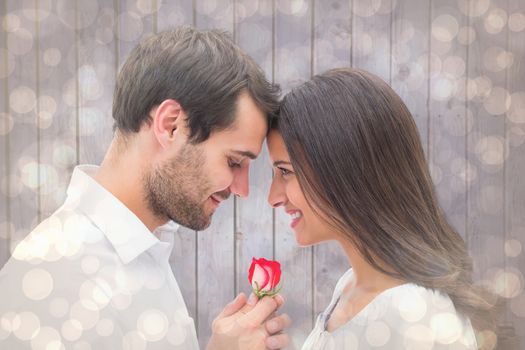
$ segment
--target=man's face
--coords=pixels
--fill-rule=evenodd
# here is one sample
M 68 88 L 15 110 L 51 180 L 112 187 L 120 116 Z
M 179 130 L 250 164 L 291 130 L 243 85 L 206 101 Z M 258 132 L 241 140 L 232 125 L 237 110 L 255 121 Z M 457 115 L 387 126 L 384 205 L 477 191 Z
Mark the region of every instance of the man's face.
M 210 225 L 212 215 L 223 200 L 227 199 L 232 194 L 240 196 L 247 196 L 249 191 L 248 174 L 250 161 L 260 153 L 263 141 L 266 135 L 267 127 L 266 117 L 248 94 L 242 93 L 238 99 L 236 109 L 235 122 L 230 128 L 223 131 L 212 133 L 207 141 L 194 145 L 186 142 L 174 156 L 159 163 L 143 177 L 147 203 L 155 215 L 162 218 L 168 218 L 182 225 L 195 230 L 202 230 Z

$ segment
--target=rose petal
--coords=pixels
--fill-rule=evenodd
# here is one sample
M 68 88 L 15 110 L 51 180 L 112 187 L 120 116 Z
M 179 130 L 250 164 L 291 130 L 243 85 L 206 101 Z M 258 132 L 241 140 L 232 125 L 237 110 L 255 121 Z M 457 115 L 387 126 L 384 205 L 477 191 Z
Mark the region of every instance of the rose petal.
M 255 266 L 251 284 L 254 289 L 257 289 L 257 284 L 259 288 L 259 290 L 263 290 L 264 287 L 268 284 L 269 280 L 269 275 L 267 271 L 263 267 L 258 264 L 255 265 Z

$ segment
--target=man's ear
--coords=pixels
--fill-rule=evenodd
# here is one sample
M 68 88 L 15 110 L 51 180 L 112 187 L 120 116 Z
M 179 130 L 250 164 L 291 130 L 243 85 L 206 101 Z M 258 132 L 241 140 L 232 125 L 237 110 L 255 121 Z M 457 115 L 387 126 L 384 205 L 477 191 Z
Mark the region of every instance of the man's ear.
M 185 116 L 185 114 L 182 108 L 178 102 L 172 99 L 165 100 L 159 105 L 150 111 L 150 116 L 152 119 L 152 128 L 156 139 L 163 148 L 169 147 L 179 133 L 176 132 L 183 128 Z

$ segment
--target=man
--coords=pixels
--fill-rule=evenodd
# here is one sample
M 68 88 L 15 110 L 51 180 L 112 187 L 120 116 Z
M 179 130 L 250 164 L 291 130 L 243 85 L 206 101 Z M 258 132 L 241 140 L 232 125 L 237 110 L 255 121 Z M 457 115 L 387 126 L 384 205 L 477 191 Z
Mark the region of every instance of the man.
M 43 222 L 18 246 L 0 274 L 0 348 L 4 349 L 185 349 L 198 349 L 195 328 L 168 262 L 172 244 L 162 241 L 160 231 L 176 229 L 179 224 L 198 231 L 208 227 L 215 209 L 230 195 L 246 196 L 248 192 L 248 171 L 250 160 L 258 155 L 267 132 L 269 119 L 277 107 L 277 89 L 268 82 L 258 66 L 225 35 L 219 32 L 181 28 L 161 33 L 143 41 L 132 51 L 117 78 L 113 108 L 115 135 L 101 166 L 78 166 L 73 173 L 66 202 L 49 218 Z M 281 332 L 290 322 L 287 315 L 273 316 L 274 311 L 284 302 L 281 297 L 257 299 L 252 296 L 249 302 L 242 293 L 215 319 L 208 349 L 247 349 L 280 348 L 287 345 L 289 337 Z

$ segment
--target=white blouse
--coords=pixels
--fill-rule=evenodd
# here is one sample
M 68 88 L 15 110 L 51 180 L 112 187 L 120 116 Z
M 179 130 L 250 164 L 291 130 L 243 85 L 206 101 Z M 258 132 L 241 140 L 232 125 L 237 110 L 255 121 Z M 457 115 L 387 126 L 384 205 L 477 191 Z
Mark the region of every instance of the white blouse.
M 369 350 L 386 349 L 393 350 L 398 349 L 431 350 L 477 350 L 477 345 L 473 329 L 469 318 L 463 316 L 457 312 L 449 296 L 441 292 L 411 283 L 405 284 L 388 289 L 378 295 L 356 315 L 348 322 L 332 332 L 326 331 L 326 326 L 331 313 L 335 308 L 344 288 L 351 281 L 353 273 L 351 268 L 338 281 L 331 302 L 324 312 L 319 315 L 314 328 L 303 345 L 302 350 L 340 350 L 344 349 Z

